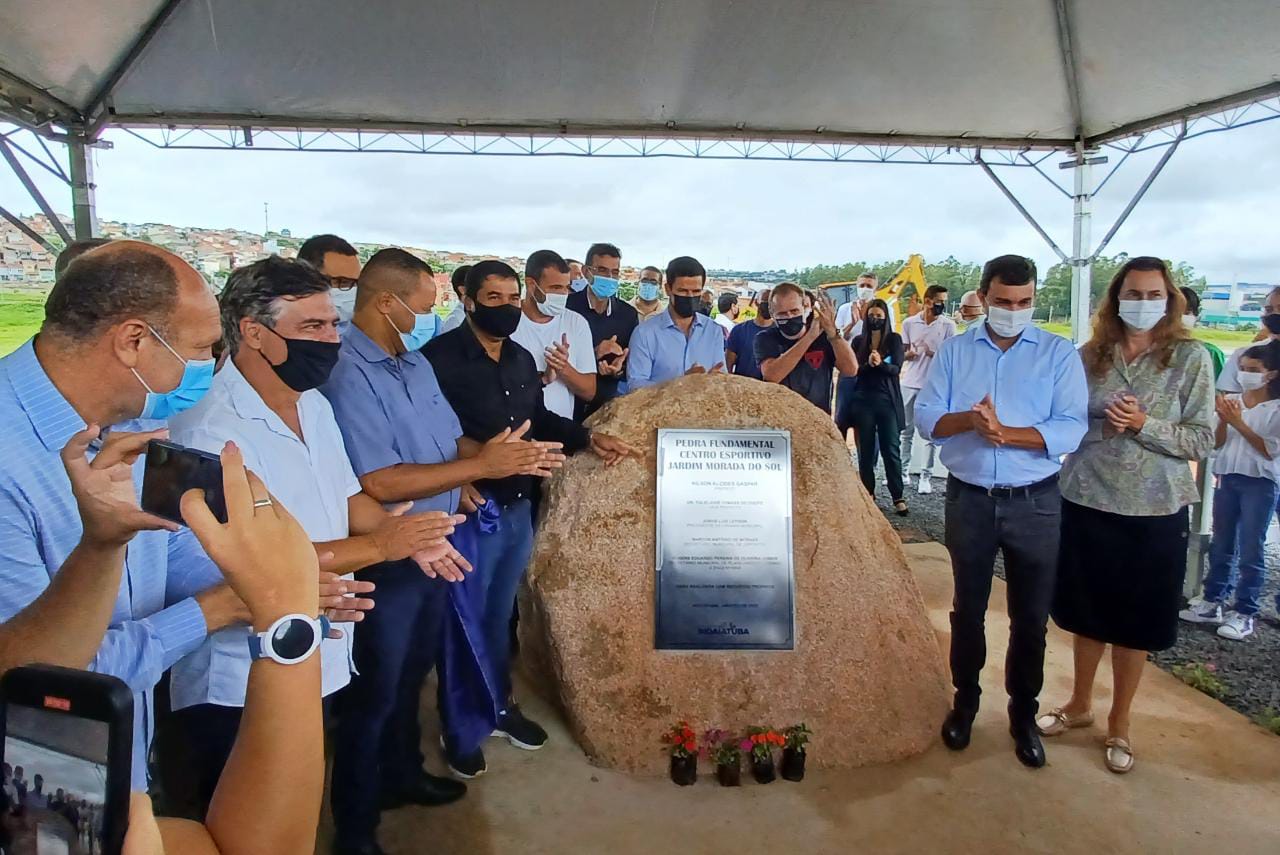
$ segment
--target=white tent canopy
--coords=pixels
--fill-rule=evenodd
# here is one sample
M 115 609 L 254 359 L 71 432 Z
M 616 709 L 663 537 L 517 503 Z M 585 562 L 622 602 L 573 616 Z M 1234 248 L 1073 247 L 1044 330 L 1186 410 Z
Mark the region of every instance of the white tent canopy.
M 591 0 L 368 0 L 358 3 L 329 0 L 11 0 L 0 6 L 0 113 L 37 128 L 87 128 L 91 137 L 107 125 L 206 125 L 451 130 L 461 127 L 486 133 L 688 135 L 795 140 L 898 140 L 1017 147 L 1069 147 L 1079 140 L 1088 145 L 1280 93 L 1280 4 L 1273 0 Z

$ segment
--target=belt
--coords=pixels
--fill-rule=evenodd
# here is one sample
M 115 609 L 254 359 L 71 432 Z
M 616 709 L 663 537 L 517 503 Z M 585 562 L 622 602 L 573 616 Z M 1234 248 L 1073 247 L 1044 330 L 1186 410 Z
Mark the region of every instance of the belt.
M 992 498 L 1002 499 L 1019 498 L 1028 498 L 1056 487 L 1059 479 L 1058 473 L 1039 481 L 1028 485 L 1016 486 L 995 486 L 987 488 L 971 484 L 950 475 L 950 479 L 959 486 L 970 491 L 982 493 Z

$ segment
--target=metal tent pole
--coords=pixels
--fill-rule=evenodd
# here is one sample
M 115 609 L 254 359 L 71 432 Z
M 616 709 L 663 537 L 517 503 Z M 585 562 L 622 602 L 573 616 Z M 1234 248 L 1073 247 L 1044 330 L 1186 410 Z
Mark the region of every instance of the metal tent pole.
M 82 240 L 98 236 L 99 226 L 96 214 L 96 192 L 91 145 L 83 135 L 76 134 L 68 144 L 72 197 L 74 231 L 76 240 Z
M 1090 325 L 1091 272 L 1093 256 L 1090 252 L 1092 208 L 1092 165 L 1090 158 L 1078 155 L 1074 166 L 1073 223 L 1071 299 L 1072 339 L 1078 346 L 1088 339 Z

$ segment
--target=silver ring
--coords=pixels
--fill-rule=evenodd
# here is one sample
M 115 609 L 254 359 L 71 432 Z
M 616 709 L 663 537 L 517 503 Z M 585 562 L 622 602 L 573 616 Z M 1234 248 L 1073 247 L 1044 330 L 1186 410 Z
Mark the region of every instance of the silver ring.
M 258 508 L 272 506 L 273 502 L 269 497 L 267 498 L 259 499 L 254 501 L 253 506 L 256 510 Z

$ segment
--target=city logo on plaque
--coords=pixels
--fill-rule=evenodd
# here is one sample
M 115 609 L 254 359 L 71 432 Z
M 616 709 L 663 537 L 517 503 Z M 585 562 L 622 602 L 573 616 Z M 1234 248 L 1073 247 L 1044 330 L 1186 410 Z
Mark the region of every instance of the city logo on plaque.
M 789 650 L 794 648 L 794 578 L 792 556 L 791 440 L 789 431 L 764 429 L 722 430 L 659 429 L 657 463 L 655 648 L 677 650 Z

